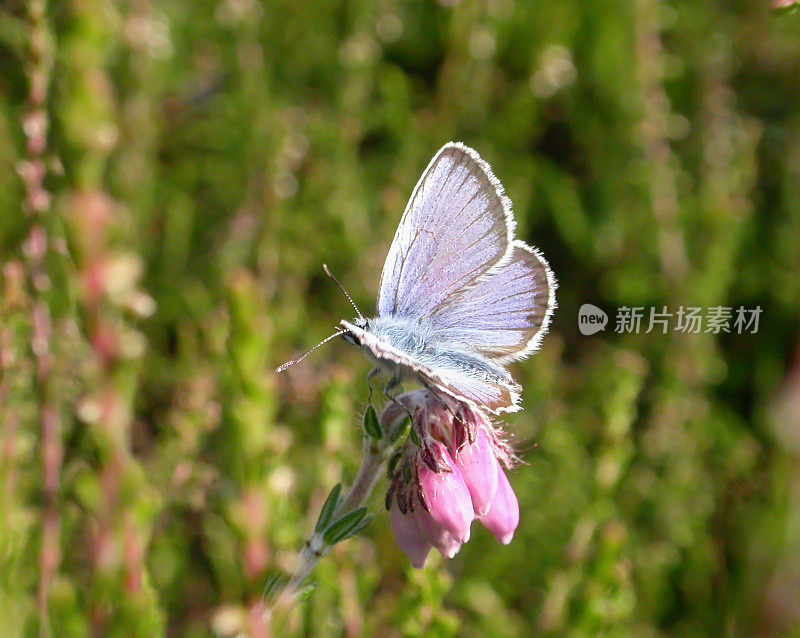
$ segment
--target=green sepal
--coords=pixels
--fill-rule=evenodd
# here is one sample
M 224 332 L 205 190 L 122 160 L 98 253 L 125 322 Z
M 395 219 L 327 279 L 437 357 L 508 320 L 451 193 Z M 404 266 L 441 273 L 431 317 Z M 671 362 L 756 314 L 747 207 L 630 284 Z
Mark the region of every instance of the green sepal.
M 422 447 L 422 443 L 417 432 L 415 428 L 411 427 L 409 435 L 414 444 L 421 448 Z
M 396 468 L 398 463 L 402 457 L 402 451 L 398 449 L 392 456 L 389 460 L 387 466 L 387 475 L 390 479 L 394 476 Z
M 393 443 L 397 441 L 406 431 L 410 423 L 410 419 L 407 415 L 402 421 L 394 426 L 390 431 L 390 441 Z

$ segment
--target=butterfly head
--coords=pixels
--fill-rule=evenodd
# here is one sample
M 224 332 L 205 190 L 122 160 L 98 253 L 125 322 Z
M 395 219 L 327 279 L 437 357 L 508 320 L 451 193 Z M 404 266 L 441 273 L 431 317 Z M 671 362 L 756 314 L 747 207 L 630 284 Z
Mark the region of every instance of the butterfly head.
M 343 322 L 344 331 L 342 333 L 343 339 L 352 345 L 359 346 L 362 344 L 353 331 L 347 328 L 347 322 Z M 370 321 L 363 317 L 359 317 L 352 320 L 352 326 L 361 330 L 370 331 Z

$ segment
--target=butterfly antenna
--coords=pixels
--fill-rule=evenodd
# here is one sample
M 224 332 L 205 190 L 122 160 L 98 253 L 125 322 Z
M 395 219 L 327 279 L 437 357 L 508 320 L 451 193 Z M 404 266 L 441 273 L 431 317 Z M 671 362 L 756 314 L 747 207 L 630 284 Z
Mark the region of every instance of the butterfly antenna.
M 332 339 L 343 334 L 347 330 L 341 330 L 329 336 L 297 358 L 285 363 L 275 370 L 277 374 L 285 370 L 291 366 L 301 361 L 314 351 Z
M 326 264 L 323 264 L 323 268 L 325 272 L 336 284 L 340 289 L 352 306 L 358 315 L 360 319 L 364 319 L 362 314 L 350 296 L 341 284 L 332 274 L 328 268 Z

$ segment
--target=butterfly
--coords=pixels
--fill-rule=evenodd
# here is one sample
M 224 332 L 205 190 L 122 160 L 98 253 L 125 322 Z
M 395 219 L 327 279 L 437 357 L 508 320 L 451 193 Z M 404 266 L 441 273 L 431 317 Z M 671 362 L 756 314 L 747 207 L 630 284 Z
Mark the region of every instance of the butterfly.
M 383 394 L 393 400 L 393 391 L 405 380 L 415 380 L 431 390 L 495 413 L 519 411 L 520 387 L 505 367 L 510 362 L 527 357 L 538 348 L 547 331 L 556 305 L 556 279 L 540 251 L 514 238 L 515 223 L 510 202 L 490 167 L 472 148 L 452 141 L 439 149 L 415 186 L 388 253 L 381 277 L 376 318 L 366 319 L 352 302 L 359 318 L 340 322 L 338 331 L 319 345 L 337 336 L 362 349 L 374 364 L 367 380 L 382 372 L 389 377 Z M 306 356 L 281 366 L 280 371 Z

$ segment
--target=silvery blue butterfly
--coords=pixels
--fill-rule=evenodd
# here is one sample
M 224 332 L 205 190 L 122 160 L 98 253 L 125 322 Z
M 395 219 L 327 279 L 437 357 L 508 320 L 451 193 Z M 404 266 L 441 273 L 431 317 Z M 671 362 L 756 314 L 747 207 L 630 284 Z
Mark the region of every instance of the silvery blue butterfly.
M 362 348 L 375 365 L 367 379 L 382 371 L 389 377 L 383 394 L 393 400 L 392 392 L 404 380 L 416 380 L 425 387 L 495 413 L 519 411 L 520 389 L 504 366 L 511 361 L 523 359 L 536 350 L 547 331 L 555 305 L 556 280 L 542 253 L 514 237 L 515 224 L 510 201 L 488 164 L 474 150 L 462 144 L 450 142 L 438 151 L 420 178 L 403 215 L 388 254 L 381 276 L 376 318 L 366 320 L 356 308 L 359 318 L 340 322 L 340 330 L 323 342 L 340 335 L 348 342 Z M 303 357 L 278 368 L 283 370 Z

